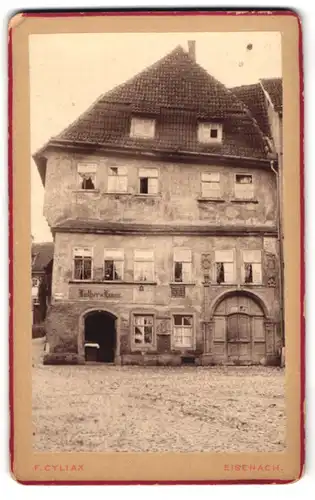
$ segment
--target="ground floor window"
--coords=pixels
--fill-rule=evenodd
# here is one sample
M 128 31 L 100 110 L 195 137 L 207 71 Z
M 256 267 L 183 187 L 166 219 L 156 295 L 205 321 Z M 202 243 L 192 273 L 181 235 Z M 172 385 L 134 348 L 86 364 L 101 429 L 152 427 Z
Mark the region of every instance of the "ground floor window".
M 154 315 L 133 315 L 133 341 L 135 345 L 141 346 L 145 346 L 152 345 L 153 343 Z
M 178 347 L 193 347 L 193 317 L 188 315 L 173 315 L 173 329 L 174 345 Z

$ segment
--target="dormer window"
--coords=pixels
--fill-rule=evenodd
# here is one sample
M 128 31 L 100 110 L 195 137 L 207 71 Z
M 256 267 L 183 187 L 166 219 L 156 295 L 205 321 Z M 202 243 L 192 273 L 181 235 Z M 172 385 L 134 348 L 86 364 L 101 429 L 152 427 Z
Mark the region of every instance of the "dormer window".
M 131 137 L 138 138 L 142 138 L 147 139 L 154 138 L 155 132 L 155 120 L 153 119 L 139 118 L 132 118 L 131 122 L 130 135 Z
M 221 143 L 222 141 L 222 126 L 221 124 L 213 123 L 199 123 L 198 126 L 198 141 L 201 143 Z
M 95 190 L 96 173 L 97 165 L 95 164 L 84 163 L 80 163 L 77 168 L 78 174 L 79 189 L 84 190 Z

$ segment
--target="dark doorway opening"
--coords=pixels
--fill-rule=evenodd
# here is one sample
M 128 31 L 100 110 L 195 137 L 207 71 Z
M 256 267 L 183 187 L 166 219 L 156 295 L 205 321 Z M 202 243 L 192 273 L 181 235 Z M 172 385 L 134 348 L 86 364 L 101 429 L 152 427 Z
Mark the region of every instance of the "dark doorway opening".
M 99 362 L 110 363 L 114 362 L 116 347 L 116 326 L 115 322 L 116 318 L 112 315 L 103 311 L 95 311 L 87 315 L 85 319 L 85 343 L 90 345 L 94 344 L 99 346 L 99 348 L 95 348 L 95 355 L 94 360 Z

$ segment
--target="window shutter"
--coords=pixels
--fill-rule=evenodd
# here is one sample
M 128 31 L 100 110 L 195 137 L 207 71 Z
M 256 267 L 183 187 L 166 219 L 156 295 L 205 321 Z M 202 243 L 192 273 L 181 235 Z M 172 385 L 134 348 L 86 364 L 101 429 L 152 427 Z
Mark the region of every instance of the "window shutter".
M 224 342 L 225 341 L 226 333 L 226 321 L 225 317 L 214 317 L 214 340 L 216 341 L 220 341 Z
M 148 181 L 148 193 L 151 194 L 157 194 L 158 192 L 158 182 L 157 178 L 149 178 Z
M 262 281 L 262 267 L 260 263 L 256 263 L 252 264 L 253 279 L 253 283 L 261 283 Z
M 203 172 L 201 175 L 201 180 L 204 182 L 219 182 L 220 180 L 220 173 L 216 172 L 209 173 Z

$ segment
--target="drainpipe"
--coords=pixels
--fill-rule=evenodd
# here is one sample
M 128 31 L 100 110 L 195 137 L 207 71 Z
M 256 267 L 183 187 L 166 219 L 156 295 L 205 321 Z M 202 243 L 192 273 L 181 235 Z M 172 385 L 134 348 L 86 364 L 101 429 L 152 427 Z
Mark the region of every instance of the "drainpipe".
M 280 335 L 282 342 L 283 348 L 285 344 L 284 327 L 284 309 L 283 274 L 283 270 L 284 266 L 283 261 L 283 245 L 282 222 L 282 173 L 281 156 L 279 153 L 278 158 L 278 173 L 274 167 L 274 162 L 272 159 L 270 162 L 270 167 L 276 178 L 277 205 L 276 207 L 277 217 L 277 237 L 279 252 L 280 271 L 279 276 L 280 305 Z

